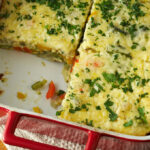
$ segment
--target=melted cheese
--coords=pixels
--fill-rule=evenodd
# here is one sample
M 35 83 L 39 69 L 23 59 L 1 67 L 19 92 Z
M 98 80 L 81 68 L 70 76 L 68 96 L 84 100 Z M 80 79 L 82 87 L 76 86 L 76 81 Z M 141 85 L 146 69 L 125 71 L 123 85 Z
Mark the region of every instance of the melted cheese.
M 44 54 L 42 53 L 47 52 L 57 53 L 61 55 L 65 58 L 65 61 L 69 62 L 75 56 L 75 52 L 80 39 L 82 35 L 82 30 L 85 24 L 86 19 L 89 11 L 91 2 L 90 0 L 70 1 L 70 3 L 64 2 L 66 3 L 58 2 L 49 6 L 45 4 L 39 4 L 35 2 L 31 2 L 24 0 L 20 2 L 20 0 L 8 0 L 3 2 L 1 11 L 0 12 L 0 27 L 1 25 L 0 34 L 0 43 L 1 47 L 5 45 L 12 47 L 27 47 L 32 50 L 36 50 L 32 53 L 40 54 Z

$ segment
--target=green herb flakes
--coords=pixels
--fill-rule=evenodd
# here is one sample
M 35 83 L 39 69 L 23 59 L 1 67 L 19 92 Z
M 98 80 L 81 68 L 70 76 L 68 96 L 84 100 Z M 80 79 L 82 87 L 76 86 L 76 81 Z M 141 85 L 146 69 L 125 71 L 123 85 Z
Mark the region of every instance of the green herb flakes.
M 101 108 L 98 104 L 98 106 L 96 106 L 96 110 L 101 110 Z
M 118 117 L 118 115 L 113 111 L 112 110 L 110 107 L 113 106 L 114 102 L 113 102 L 109 99 L 104 103 L 105 107 L 109 113 L 110 122 L 111 121 L 116 121 Z
M 60 89 L 57 93 L 58 97 L 59 96 L 65 93 L 65 91 L 61 90 Z
M 56 114 L 56 116 L 60 116 L 62 111 L 57 111 Z
M 125 128 L 126 127 L 129 127 L 133 125 L 133 120 L 131 120 L 123 124 Z
M 146 115 L 145 117 L 144 107 L 138 107 L 138 109 L 139 117 L 136 117 L 137 120 L 139 120 L 139 123 L 147 124 Z

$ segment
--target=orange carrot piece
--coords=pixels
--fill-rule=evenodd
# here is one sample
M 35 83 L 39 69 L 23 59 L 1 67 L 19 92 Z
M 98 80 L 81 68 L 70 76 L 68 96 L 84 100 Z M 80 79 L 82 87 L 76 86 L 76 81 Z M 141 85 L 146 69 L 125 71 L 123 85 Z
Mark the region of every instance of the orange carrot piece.
M 65 93 L 63 94 L 62 94 L 59 96 L 62 101 L 65 97 L 66 93 Z
M 25 47 L 21 48 L 23 47 L 14 47 L 15 50 L 19 51 L 23 51 L 28 53 L 32 53 L 32 50 L 28 49 L 30 48 Z
M 78 59 L 74 58 L 73 64 L 70 71 L 71 73 L 73 70 L 73 68 L 76 62 L 77 63 L 80 61 Z
M 95 67 L 99 67 L 99 64 L 96 62 L 94 62 L 94 65 Z
M 28 53 L 32 53 L 32 50 L 28 49 L 30 48 L 24 47 L 23 50 Z
M 19 51 L 23 51 L 23 48 L 19 47 L 14 47 L 15 50 Z
M 52 80 L 49 85 L 49 87 L 48 91 L 46 95 L 47 100 L 48 99 L 53 97 L 55 93 L 55 86 Z

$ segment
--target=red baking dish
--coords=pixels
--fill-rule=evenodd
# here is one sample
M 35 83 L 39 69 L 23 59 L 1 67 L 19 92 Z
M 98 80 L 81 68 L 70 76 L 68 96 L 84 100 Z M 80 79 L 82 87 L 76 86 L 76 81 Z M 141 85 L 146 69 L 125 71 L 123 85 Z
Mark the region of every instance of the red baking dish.
M 62 66 L 61 64 L 53 62 L 49 62 L 38 57 L 20 52 L 17 52 L 5 50 L 0 50 L 0 72 L 3 73 L 4 71 L 4 77 L 6 77 L 7 81 L 0 84 L 5 93 L 0 96 L 0 109 L 7 113 L 8 113 L 8 117 L 3 137 L 3 141 L 8 144 L 30 149 L 39 150 L 43 149 L 44 150 L 55 150 L 64 149 L 58 147 L 41 143 L 22 138 L 23 137 L 17 137 L 14 133 L 20 118 L 23 116 L 41 120 L 56 124 L 63 127 L 81 131 L 86 133 L 88 136 L 86 142 L 85 150 L 95 150 L 99 142 L 105 137 L 111 137 L 116 140 L 123 140 L 125 144 L 128 141 L 136 144 L 137 145 L 141 143 L 146 145 L 148 150 L 149 145 L 147 145 L 150 141 L 150 135 L 144 136 L 132 136 L 118 133 L 110 131 L 107 131 L 86 126 L 58 119 L 55 116 L 56 110 L 52 108 L 48 101 L 46 100 L 45 95 L 47 88 L 43 89 L 42 93 L 43 95 L 37 98 L 37 94 L 33 91 L 30 88 L 31 83 L 40 79 L 45 78 L 50 81 L 53 80 L 60 89 L 66 90 L 66 85 L 61 74 Z M 22 91 L 28 93 L 28 97 L 25 102 L 19 101 L 16 96 L 17 91 Z M 43 114 L 38 114 L 31 111 L 33 106 L 39 106 L 43 110 Z M 139 145 L 136 149 L 140 148 Z M 45 63 L 44 67 L 42 64 Z M 116 148 L 117 150 L 117 145 Z

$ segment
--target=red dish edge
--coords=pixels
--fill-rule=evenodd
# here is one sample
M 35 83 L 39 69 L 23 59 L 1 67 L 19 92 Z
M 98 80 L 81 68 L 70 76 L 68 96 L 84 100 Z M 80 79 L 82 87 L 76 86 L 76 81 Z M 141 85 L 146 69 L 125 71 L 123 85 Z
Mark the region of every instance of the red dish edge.
M 88 132 L 88 138 L 87 143 L 85 149 L 86 150 L 95 150 L 97 146 L 100 137 L 100 133 L 95 132 L 81 127 L 71 125 L 61 122 L 54 120 L 49 119 L 38 116 L 26 114 L 19 113 L 14 111 L 9 111 L 8 114 L 8 118 L 5 129 L 3 139 L 4 143 L 8 144 L 25 148 L 27 148 L 35 150 L 42 150 L 40 149 L 49 150 L 64 150 L 66 149 L 56 147 L 56 146 L 49 145 L 37 142 L 30 140 L 15 136 L 14 133 L 18 122 L 21 116 L 25 116 L 34 118 L 39 119 L 45 120 L 51 122 L 58 123 L 62 125 L 67 125 L 65 126 L 71 127 Z M 3 110 L 5 109 L 4 107 Z
M 47 150 L 51 149 L 52 150 L 64 150 L 66 149 L 56 147 L 56 146 L 49 145 L 37 142 L 19 137 L 15 136 L 14 133 L 18 122 L 20 118 L 21 117 L 23 116 L 30 117 L 38 119 L 40 119 L 51 122 L 61 124 L 59 125 L 64 125 L 70 127 L 81 130 L 88 133 L 88 139 L 86 145 L 85 150 L 96 150 L 96 148 L 98 144 L 99 140 L 101 136 L 105 136 L 114 137 L 120 139 L 131 141 L 136 141 L 136 142 L 140 141 L 145 142 L 150 142 L 149 138 L 148 140 L 130 139 L 128 139 L 124 137 L 118 137 L 114 135 L 103 133 L 96 132 L 83 127 L 78 126 L 69 124 L 59 121 L 42 117 L 38 116 L 39 115 L 34 115 L 22 113 L 20 113 L 6 109 L 7 108 L 0 107 L 1 110 L 8 112 L 8 117 L 4 133 L 3 139 L 4 143 L 8 144 L 25 148 L 27 148 L 35 150 L 40 150 L 42 149 Z

